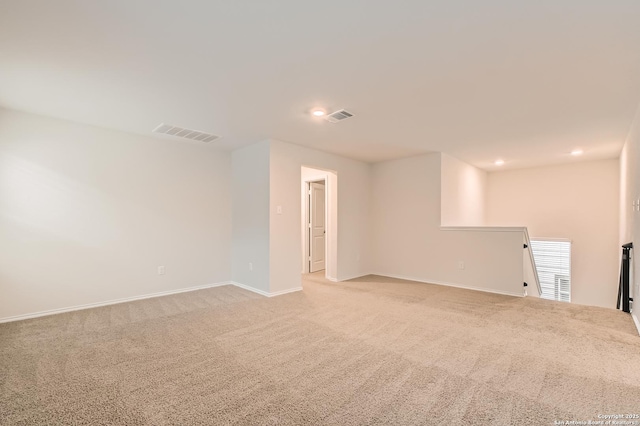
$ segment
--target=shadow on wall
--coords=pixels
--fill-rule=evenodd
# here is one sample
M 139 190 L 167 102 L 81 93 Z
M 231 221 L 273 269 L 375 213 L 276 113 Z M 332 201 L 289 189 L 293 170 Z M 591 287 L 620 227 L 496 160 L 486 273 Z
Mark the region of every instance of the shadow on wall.
M 0 181 L 0 214 L 19 225 L 37 232 L 47 234 L 61 240 L 70 241 L 86 247 L 100 248 L 105 244 L 120 239 L 122 231 L 116 218 L 118 213 L 113 207 L 115 203 L 106 195 L 89 186 L 75 181 L 46 168 L 13 155 L 2 155 L 0 158 L 2 174 Z

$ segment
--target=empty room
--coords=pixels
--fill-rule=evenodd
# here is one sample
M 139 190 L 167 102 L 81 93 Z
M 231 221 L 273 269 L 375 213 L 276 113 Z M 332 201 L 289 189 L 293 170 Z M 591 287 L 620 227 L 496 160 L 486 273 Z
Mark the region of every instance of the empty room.
M 633 246 L 640 238 L 640 1 L 344 1 L 0 0 L 0 425 L 640 425 L 640 323 L 633 299 L 640 296 L 640 274 Z

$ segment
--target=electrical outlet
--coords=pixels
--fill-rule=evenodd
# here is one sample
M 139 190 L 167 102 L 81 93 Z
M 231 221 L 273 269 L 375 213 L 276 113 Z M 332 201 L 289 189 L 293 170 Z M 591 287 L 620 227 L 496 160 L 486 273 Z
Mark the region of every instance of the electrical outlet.
M 465 269 L 465 266 L 464 261 L 460 260 L 457 263 L 457 267 L 460 271 L 461 270 Z
M 249 271 L 253 271 L 253 263 L 249 263 Z
M 283 210 L 282 211 L 282 206 L 277 206 L 276 210 L 277 214 L 282 214 Z
M 165 266 L 158 266 L 158 275 L 164 275 L 165 273 Z

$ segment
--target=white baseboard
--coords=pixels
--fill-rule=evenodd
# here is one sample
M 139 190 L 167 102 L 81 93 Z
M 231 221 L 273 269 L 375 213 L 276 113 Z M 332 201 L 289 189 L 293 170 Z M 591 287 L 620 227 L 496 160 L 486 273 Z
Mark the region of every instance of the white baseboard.
M 370 274 L 367 274 L 369 273 L 365 274 L 358 274 L 350 277 L 344 278 L 337 278 L 332 276 L 326 275 L 325 274 L 325 279 L 332 282 L 340 282 L 349 280 L 362 277 Z M 303 273 L 303 275 L 305 274 L 307 273 Z
M 269 297 L 269 293 L 265 291 L 254 288 L 237 282 L 232 281 L 231 284 L 237 287 L 256 293 L 266 297 Z
M 303 288 L 301 287 L 297 287 L 295 288 L 287 289 L 269 293 L 268 297 L 274 297 L 303 290 Z
M 640 321 L 637 316 L 633 313 L 631 313 L 631 315 L 637 329 L 639 336 L 640 334 Z
M 341 278 L 338 280 L 335 281 L 337 282 L 341 282 L 350 280 L 363 277 L 368 275 L 372 275 L 367 273 L 368 274 L 360 274 L 352 276 L 345 278 Z
M 302 290 L 302 287 L 298 287 L 290 289 L 283 290 L 275 292 L 267 292 L 263 290 L 257 289 L 250 286 L 232 281 L 230 284 L 261 295 L 267 297 L 273 297 L 282 295 Z
M 35 318 L 45 316 L 81 310 L 123 303 L 152 298 L 159 297 L 217 287 L 231 285 L 251 291 L 266 297 L 274 297 L 302 290 L 302 287 L 299 287 L 270 293 L 245 285 L 231 281 L 217 283 L 191 287 L 175 290 L 154 293 L 126 298 L 111 300 L 107 301 L 80 305 L 25 314 L 2 318 L 0 318 L 0 323 L 5 323 Z
M 375 275 L 392 278 L 418 282 L 422 283 L 439 285 L 464 289 L 469 290 L 478 291 L 509 296 L 518 297 L 524 297 L 524 289 L 522 293 L 513 293 L 469 286 L 435 280 L 431 280 L 419 279 L 411 277 L 397 275 L 393 275 L 381 273 L 371 273 L 371 275 Z
M 111 300 L 103 302 L 99 302 L 49 310 L 26 314 L 2 318 L 0 318 L 0 323 L 3 323 L 17 321 L 45 316 L 81 310 L 117 304 L 146 299 L 200 290 L 210 288 L 235 284 L 229 281 L 217 283 L 172 290 L 125 298 Z
M 11 322 L 74 311 L 87 309 L 152 298 L 222 286 L 227 285 L 233 285 L 266 297 L 274 297 L 294 292 L 301 291 L 303 287 L 299 287 L 273 292 L 268 292 L 261 290 L 239 283 L 231 281 L 217 283 L 161 292 L 153 293 L 144 295 L 106 301 L 56 309 L 8 317 L 0 318 L 0 323 Z M 523 294 L 514 294 L 506 292 L 496 291 L 449 283 L 432 280 L 417 279 L 412 277 L 377 273 L 372 273 L 341 280 L 329 277 L 327 279 L 334 282 L 344 281 L 368 275 L 376 275 L 399 279 L 466 289 L 518 297 L 523 297 Z M 640 334 L 640 323 L 636 317 L 632 315 L 637 328 Z

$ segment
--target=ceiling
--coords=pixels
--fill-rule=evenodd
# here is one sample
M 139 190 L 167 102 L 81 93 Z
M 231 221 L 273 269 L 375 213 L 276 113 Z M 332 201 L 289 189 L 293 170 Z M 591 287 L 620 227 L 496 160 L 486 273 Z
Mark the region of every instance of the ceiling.
M 578 146 L 586 151 L 581 159 L 617 158 L 640 100 L 640 0 L 541 0 L 529 2 L 507 0 L 391 1 L 358 0 L 313 2 L 296 0 L 212 1 L 105 0 L 101 1 L 0 0 L 0 106 L 146 135 L 161 122 L 213 133 L 223 137 L 211 145 L 229 150 L 271 137 L 370 162 L 434 151 L 445 152 L 490 171 L 496 158 L 505 158 L 505 168 L 525 167 L 576 160 L 567 154 Z M 330 112 L 344 107 L 356 116 L 337 125 L 310 116 L 309 110 L 319 105 Z

